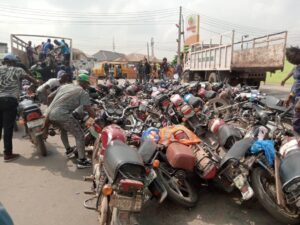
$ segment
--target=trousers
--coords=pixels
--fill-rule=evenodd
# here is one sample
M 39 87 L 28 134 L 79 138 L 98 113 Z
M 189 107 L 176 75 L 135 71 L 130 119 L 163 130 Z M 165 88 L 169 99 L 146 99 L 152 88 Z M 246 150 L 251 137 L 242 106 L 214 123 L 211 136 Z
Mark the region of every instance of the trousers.
M 75 138 L 76 143 L 76 147 L 78 151 L 79 160 L 80 159 L 84 159 L 85 157 L 85 140 L 84 133 L 78 121 L 71 115 L 70 116 L 61 120 L 54 121 L 55 125 L 57 125 L 61 130 L 61 141 L 62 141 L 65 148 L 68 149 L 70 146 L 68 138 L 68 132 L 72 134 Z
M 8 155 L 12 154 L 13 146 L 12 142 L 13 134 L 13 130 L 16 118 L 17 112 L 18 102 L 16 98 L 12 97 L 0 97 L 0 138 L 2 133 L 2 128 L 4 131 L 4 155 Z

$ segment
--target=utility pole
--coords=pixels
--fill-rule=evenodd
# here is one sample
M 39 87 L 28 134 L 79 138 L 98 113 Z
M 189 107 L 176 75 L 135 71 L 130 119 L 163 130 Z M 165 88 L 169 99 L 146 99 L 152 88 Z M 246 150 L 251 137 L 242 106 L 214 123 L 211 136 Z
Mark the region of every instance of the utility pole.
M 152 36 L 151 41 L 151 56 L 153 60 L 154 57 L 154 39 Z
M 182 8 L 180 5 L 179 14 L 179 22 L 177 26 L 178 28 L 178 36 L 177 43 L 178 41 L 177 57 L 177 64 L 181 64 L 181 56 L 180 58 L 181 52 L 181 41 L 182 29 L 181 31 L 182 25 Z
M 148 62 L 150 62 L 149 57 L 149 43 L 147 41 L 147 56 Z
M 113 36 L 113 52 L 115 52 L 115 41 Z

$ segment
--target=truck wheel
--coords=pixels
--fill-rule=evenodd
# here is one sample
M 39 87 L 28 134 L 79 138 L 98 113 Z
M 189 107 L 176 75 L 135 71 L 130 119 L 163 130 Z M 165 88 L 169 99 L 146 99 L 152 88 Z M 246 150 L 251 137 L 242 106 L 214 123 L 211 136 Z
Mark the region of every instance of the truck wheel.
M 194 76 L 194 81 L 202 81 L 202 78 L 200 74 L 199 73 L 195 73 Z
M 212 72 L 212 74 L 211 72 L 208 78 L 208 82 L 212 83 L 217 82 L 217 77 L 216 73 Z
M 190 81 L 189 78 L 189 71 L 185 71 L 183 74 L 182 78 L 184 83 L 185 81 L 186 83 Z

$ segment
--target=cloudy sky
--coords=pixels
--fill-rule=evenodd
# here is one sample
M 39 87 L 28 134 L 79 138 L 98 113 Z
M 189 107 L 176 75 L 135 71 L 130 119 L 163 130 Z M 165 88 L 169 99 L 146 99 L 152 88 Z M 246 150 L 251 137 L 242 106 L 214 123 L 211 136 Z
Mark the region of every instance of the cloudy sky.
M 206 40 L 210 37 L 230 30 L 235 29 L 238 35 L 249 35 L 249 38 L 273 32 L 289 30 L 289 44 L 300 44 L 300 22 L 298 18 L 300 6 L 300 0 L 162 0 L 155 0 L 149 1 L 143 0 L 89 0 L 85 1 L 79 0 L 2 0 L 0 4 L 0 42 L 9 42 L 9 34 L 14 33 L 52 35 L 72 37 L 74 47 L 79 48 L 89 54 L 93 54 L 99 50 L 113 50 L 113 40 L 115 41 L 115 51 L 125 53 L 147 53 L 147 43 L 154 37 L 154 54 L 161 59 L 164 55 L 172 59 L 176 51 L 177 29 L 175 25 L 178 21 L 179 6 L 183 6 L 183 18 L 193 13 L 200 14 L 200 24 L 201 40 Z

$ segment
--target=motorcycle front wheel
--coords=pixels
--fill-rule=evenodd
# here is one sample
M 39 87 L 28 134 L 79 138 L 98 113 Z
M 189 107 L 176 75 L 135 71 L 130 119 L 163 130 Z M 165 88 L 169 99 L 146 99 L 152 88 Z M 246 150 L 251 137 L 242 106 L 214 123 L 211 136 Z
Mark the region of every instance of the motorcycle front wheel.
M 194 207 L 196 204 L 198 199 L 198 195 L 196 191 L 187 179 L 188 178 L 180 179 L 180 180 L 173 176 L 164 168 L 160 168 L 157 173 L 158 177 L 166 188 L 168 195 L 167 197 L 171 200 L 180 204 L 185 207 Z
M 252 180 L 252 184 L 254 191 L 255 195 L 259 201 L 262 206 L 276 219 L 281 222 L 285 224 L 299 224 L 300 222 L 300 215 L 297 214 L 287 210 L 288 209 L 283 208 L 276 204 L 275 181 L 274 177 L 273 177 L 265 170 L 259 167 L 256 167 L 252 172 L 251 176 Z

